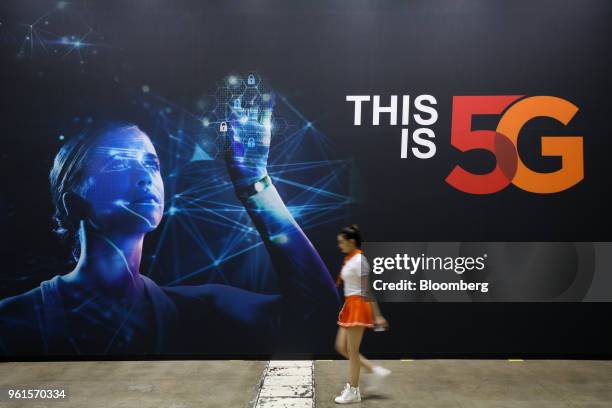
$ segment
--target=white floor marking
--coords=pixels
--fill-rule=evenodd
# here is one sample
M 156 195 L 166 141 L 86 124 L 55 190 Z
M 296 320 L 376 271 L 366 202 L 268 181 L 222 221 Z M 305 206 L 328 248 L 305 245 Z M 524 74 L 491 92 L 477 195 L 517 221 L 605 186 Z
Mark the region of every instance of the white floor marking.
M 313 373 L 314 367 L 313 361 L 279 361 L 269 361 L 255 406 L 255 408 L 314 408 L 314 399 L 315 395 L 314 384 L 314 377 Z

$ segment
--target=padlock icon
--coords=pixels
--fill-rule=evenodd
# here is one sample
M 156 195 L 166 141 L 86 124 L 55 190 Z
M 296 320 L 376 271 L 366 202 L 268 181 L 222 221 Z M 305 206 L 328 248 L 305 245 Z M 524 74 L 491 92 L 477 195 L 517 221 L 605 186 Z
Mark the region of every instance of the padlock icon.
M 235 99 L 233 104 L 235 109 L 240 109 L 241 107 L 241 102 L 239 98 Z
M 247 78 L 247 84 L 250 85 L 255 85 L 256 82 L 255 77 L 253 74 L 249 74 Z
M 249 148 L 253 148 L 255 147 L 255 143 L 254 138 L 250 137 L 248 140 L 247 145 Z
M 227 123 L 224 121 L 220 123 L 220 132 L 227 132 Z

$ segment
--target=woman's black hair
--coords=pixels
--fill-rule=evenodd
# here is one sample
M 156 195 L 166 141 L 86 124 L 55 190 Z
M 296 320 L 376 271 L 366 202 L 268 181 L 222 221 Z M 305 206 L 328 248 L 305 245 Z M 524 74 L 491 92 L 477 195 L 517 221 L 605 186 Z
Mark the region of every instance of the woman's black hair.
M 71 245 L 73 257 L 76 261 L 79 256 L 79 223 L 84 215 L 74 211 L 67 212 L 63 202 L 65 193 L 77 193 L 85 179 L 85 168 L 89 157 L 89 153 L 96 144 L 97 140 L 104 135 L 119 130 L 137 126 L 132 123 L 126 122 L 114 122 L 77 135 L 66 142 L 55 156 L 54 163 L 49 175 L 51 197 L 54 210 L 52 218 L 55 225 L 54 232 Z
M 352 239 L 355 241 L 356 245 L 357 248 L 361 248 L 362 240 L 361 232 L 360 231 L 358 225 L 354 224 L 351 225 L 343 228 L 339 233 L 339 235 L 343 236 L 344 238 L 348 240 Z

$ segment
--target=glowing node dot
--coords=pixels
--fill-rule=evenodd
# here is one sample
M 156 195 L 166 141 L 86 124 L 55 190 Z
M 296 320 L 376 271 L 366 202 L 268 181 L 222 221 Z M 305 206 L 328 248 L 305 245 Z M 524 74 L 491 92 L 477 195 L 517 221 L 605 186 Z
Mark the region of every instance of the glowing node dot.
M 178 211 L 177 207 L 171 206 L 168 211 L 169 215 L 175 215 Z
M 240 123 L 242 124 L 246 124 L 248 122 L 248 118 L 246 116 L 242 116 L 240 119 Z
M 202 123 L 204 127 L 208 127 L 210 123 L 209 119 L 207 118 L 203 118 L 202 121 Z
M 150 91 L 150 87 L 147 85 L 143 85 L 142 88 L 141 87 L 143 93 L 148 93 Z
M 238 83 L 238 79 L 237 77 L 232 75 L 228 77 L 228 83 L 231 85 L 236 85 Z
M 58 138 L 61 142 L 62 141 L 65 139 L 65 136 L 63 135 L 59 135 Z

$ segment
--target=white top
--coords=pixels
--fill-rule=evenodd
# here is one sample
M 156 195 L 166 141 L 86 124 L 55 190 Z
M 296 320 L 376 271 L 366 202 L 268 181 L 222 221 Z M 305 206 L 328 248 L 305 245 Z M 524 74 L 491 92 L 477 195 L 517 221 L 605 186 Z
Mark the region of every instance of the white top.
M 344 282 L 344 296 L 359 295 L 363 296 L 366 294 L 362 290 L 362 276 L 368 276 L 369 272 L 369 266 L 366 257 L 359 253 L 350 258 L 343 266 L 340 273 L 341 277 Z

